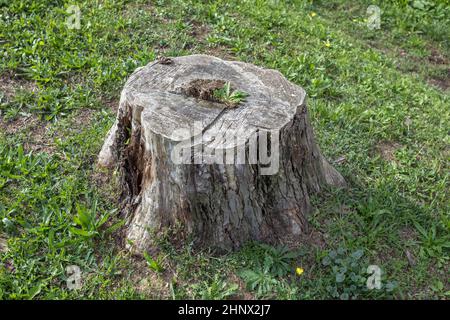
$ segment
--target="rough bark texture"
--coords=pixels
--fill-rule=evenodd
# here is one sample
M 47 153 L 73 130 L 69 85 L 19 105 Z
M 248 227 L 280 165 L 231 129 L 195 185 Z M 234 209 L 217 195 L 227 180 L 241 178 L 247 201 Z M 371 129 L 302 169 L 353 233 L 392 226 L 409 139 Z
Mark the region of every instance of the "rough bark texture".
M 260 68 L 246 63 L 226 61 L 203 55 L 193 55 L 154 62 L 134 72 L 123 89 L 117 119 L 108 136 L 99 157 L 99 164 L 103 166 L 120 166 L 124 188 L 124 198 L 129 214 L 127 237 L 133 243 L 132 247 L 137 253 L 151 246 L 153 233 L 175 225 L 181 226 L 176 240 L 193 239 L 197 247 L 210 247 L 233 250 L 249 240 L 276 241 L 299 236 L 307 227 L 305 216 L 311 210 L 309 194 L 320 191 L 324 185 L 344 186 L 342 177 L 324 158 L 315 142 L 306 107 L 304 90 L 288 81 L 277 71 Z M 265 166 L 259 157 L 256 164 L 221 164 L 213 163 L 200 153 L 198 147 L 218 151 L 243 150 L 248 157 L 257 140 L 266 132 L 271 132 L 268 139 L 271 151 L 276 152 L 273 132 L 279 132 L 279 170 L 273 175 L 262 175 Z M 230 109 L 220 102 L 209 101 L 206 90 L 192 88 L 192 84 L 201 83 L 202 78 L 206 84 L 231 82 L 233 88 L 250 94 L 237 108 Z M 175 164 L 170 153 L 186 140 L 191 147 L 193 164 Z M 193 136 L 201 132 L 203 141 L 188 140 L 180 135 L 181 129 Z M 192 91 L 200 98 L 190 97 Z

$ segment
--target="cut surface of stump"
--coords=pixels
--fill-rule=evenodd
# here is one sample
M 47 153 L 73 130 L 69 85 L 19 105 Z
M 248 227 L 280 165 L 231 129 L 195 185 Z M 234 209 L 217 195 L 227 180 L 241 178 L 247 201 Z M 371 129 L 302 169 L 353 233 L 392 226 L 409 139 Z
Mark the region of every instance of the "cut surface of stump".
M 251 240 L 278 242 L 297 238 L 308 229 L 306 216 L 311 209 L 309 195 L 318 192 L 326 185 L 343 186 L 345 182 L 341 175 L 326 161 L 316 143 L 307 113 L 305 91 L 285 79 L 278 71 L 261 68 L 247 63 L 228 61 L 205 55 L 194 55 L 169 59 L 170 63 L 153 62 L 133 72 L 123 89 L 116 121 L 110 131 L 99 156 L 99 165 L 120 168 L 123 190 L 123 199 L 128 216 L 126 235 L 131 249 L 139 253 L 150 248 L 154 236 L 168 228 L 178 226 L 174 241 L 193 241 L 197 248 L 207 247 L 227 250 L 234 249 Z M 232 108 L 214 98 L 214 92 L 228 83 L 235 90 L 246 93 L 246 97 Z

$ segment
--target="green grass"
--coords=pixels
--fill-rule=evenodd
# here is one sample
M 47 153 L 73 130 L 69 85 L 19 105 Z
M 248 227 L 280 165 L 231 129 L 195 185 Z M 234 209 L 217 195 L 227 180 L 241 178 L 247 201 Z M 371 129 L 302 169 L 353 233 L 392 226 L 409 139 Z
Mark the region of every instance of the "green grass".
M 73 1 L 43 0 L 0 1 L 0 214 L 0 299 L 53 299 L 212 298 L 249 297 L 285 299 L 364 298 L 446 299 L 450 294 L 448 282 L 449 246 L 449 156 L 450 100 L 448 92 L 450 61 L 449 41 L 450 7 L 448 1 L 217 1 L 203 2 L 190 0 L 158 1 L 80 1 L 81 29 L 67 29 L 67 9 Z M 121 219 L 116 215 L 117 197 L 114 173 L 108 174 L 95 168 L 96 157 L 115 116 L 111 106 L 116 104 L 125 80 L 134 69 L 162 56 L 177 56 L 191 53 L 208 53 L 280 70 L 289 80 L 304 87 L 309 95 L 308 106 L 318 141 L 323 151 L 350 184 L 346 190 L 330 190 L 312 199 L 316 209 L 309 219 L 313 232 L 302 244 L 288 250 L 251 243 L 237 252 L 218 257 L 206 252 L 194 253 L 190 244 L 175 248 L 164 238 L 160 239 L 160 250 L 140 259 L 133 257 L 119 245 Z M 367 291 L 361 283 L 369 265 L 379 265 L 382 271 L 383 290 Z M 69 290 L 66 285 L 68 265 L 78 265 L 83 273 L 81 290 Z M 370 30 L 365 23 L 369 4 L 378 4 L 381 9 L 381 30 Z M 306 270 L 300 277 L 294 273 L 297 266 Z

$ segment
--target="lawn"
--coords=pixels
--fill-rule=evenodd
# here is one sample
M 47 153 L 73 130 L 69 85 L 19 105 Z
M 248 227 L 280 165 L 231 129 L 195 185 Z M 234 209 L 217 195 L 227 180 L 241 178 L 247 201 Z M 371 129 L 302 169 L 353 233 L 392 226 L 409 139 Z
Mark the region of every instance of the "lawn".
M 152 1 L 102 0 L 82 1 L 48 0 L 0 0 L 0 299 L 218 299 L 225 298 L 266 299 L 448 299 L 450 294 L 449 276 L 450 220 L 449 192 L 450 124 L 450 2 L 443 1 L 302 1 L 260 0 L 196 1 L 192 0 Z M 206 251 L 196 252 L 188 242 L 181 247 L 170 244 L 171 229 L 158 239 L 158 249 L 132 257 L 124 248 L 121 232 L 125 220 L 118 210 L 117 173 L 96 168 L 97 156 L 107 132 L 114 121 L 121 89 L 131 72 L 161 56 L 176 56 L 204 53 L 279 70 L 291 81 L 305 88 L 314 129 L 321 149 L 349 183 L 346 189 L 331 189 L 313 199 L 315 210 L 308 218 L 312 228 L 298 243 L 287 248 L 250 243 L 237 252 L 219 255 Z M 366 286 L 369 265 L 377 266 L 381 272 L 381 288 L 369 290 Z M 71 290 L 73 274 L 65 268 L 72 265 L 80 267 L 82 284 L 79 289 Z M 380 8 L 380 28 L 370 28 L 370 15 L 369 4 Z M 77 5 L 80 11 L 80 28 L 69 28 L 75 11 L 71 5 Z M 89 233 L 85 229 L 84 218 L 89 219 Z

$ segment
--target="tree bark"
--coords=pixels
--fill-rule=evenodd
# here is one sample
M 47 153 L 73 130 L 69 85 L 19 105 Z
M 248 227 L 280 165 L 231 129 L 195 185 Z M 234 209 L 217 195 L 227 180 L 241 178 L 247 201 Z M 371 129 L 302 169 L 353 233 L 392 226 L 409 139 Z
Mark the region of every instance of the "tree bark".
M 123 183 L 123 202 L 129 215 L 126 233 L 129 245 L 135 252 L 141 252 L 152 246 L 152 237 L 167 228 L 178 226 L 174 241 L 193 240 L 196 247 L 208 247 L 226 250 L 238 248 L 247 241 L 282 242 L 299 236 L 307 230 L 306 216 L 311 209 L 309 195 L 320 191 L 324 185 L 344 186 L 344 179 L 323 157 L 315 141 L 308 115 L 304 90 L 288 81 L 277 71 L 260 68 L 246 63 L 226 61 L 205 55 L 194 55 L 155 61 L 133 73 L 123 89 L 116 121 L 111 129 L 99 156 L 99 164 L 108 167 L 119 166 Z M 228 81 L 233 89 L 246 92 L 248 97 L 232 109 L 211 93 Z

